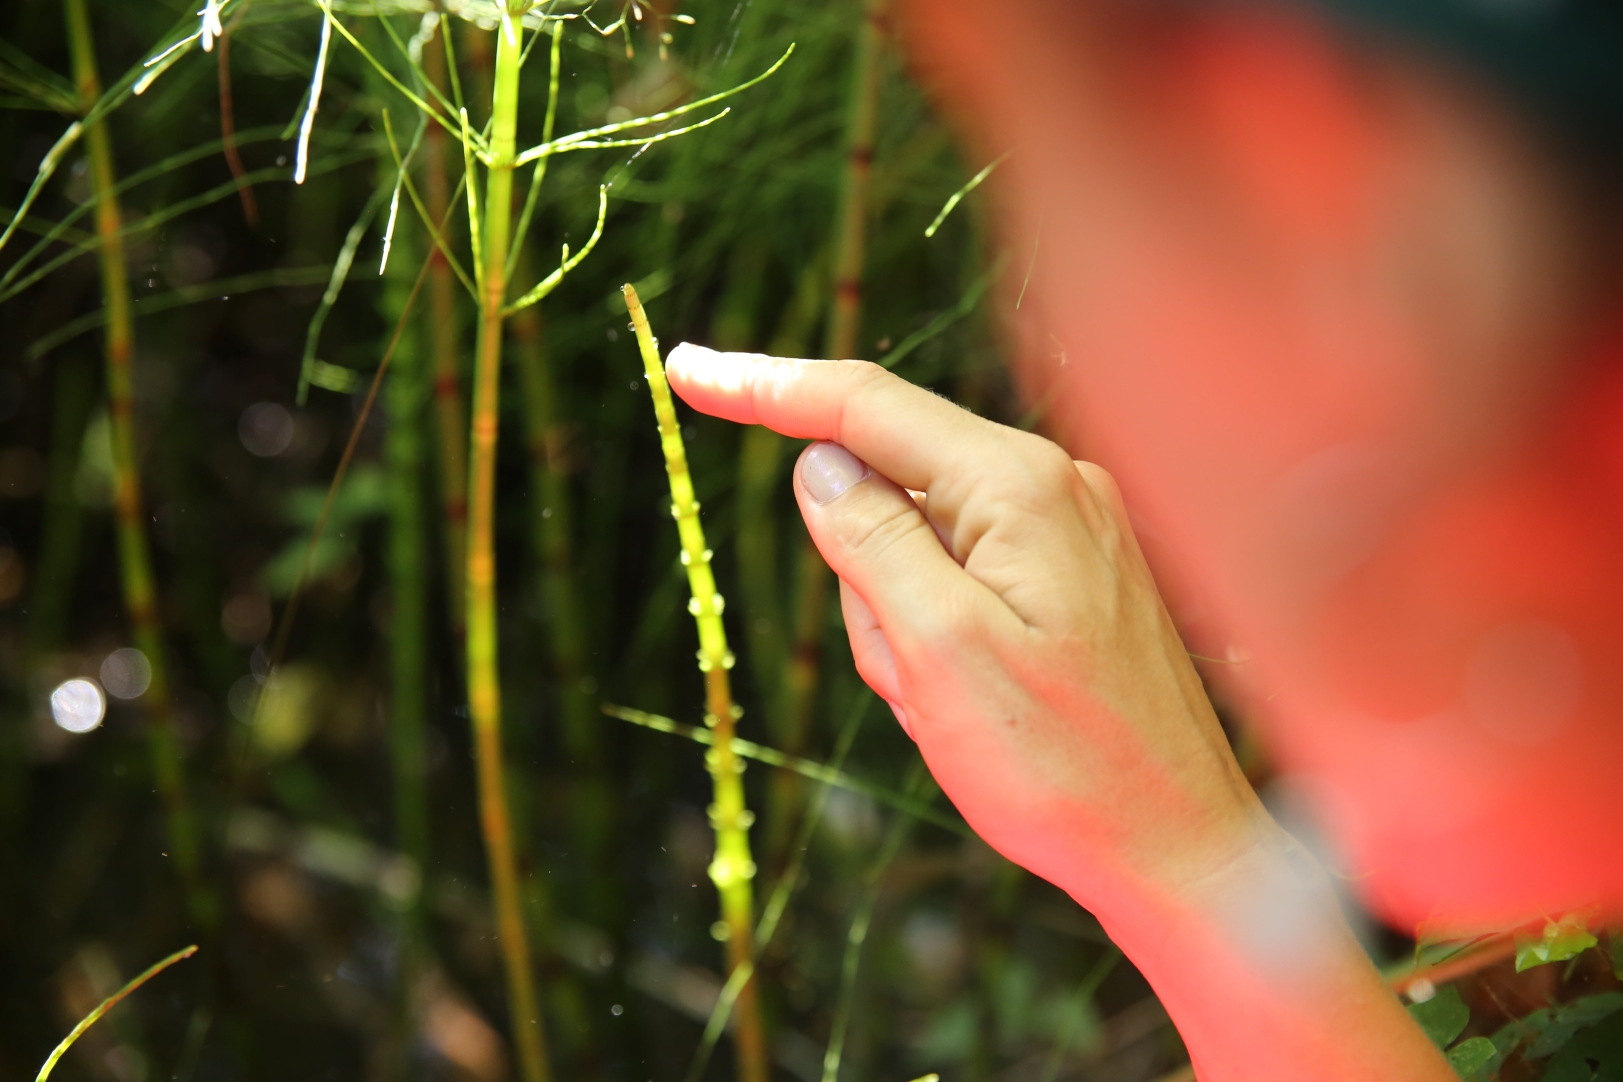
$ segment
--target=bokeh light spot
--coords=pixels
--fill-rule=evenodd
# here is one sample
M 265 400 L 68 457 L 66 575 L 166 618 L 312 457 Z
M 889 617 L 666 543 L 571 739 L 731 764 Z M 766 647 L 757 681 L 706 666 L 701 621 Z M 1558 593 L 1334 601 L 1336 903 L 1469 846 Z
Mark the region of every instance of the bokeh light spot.
M 239 438 L 249 452 L 259 457 L 274 457 L 285 451 L 291 443 L 294 435 L 294 421 L 288 410 L 279 404 L 271 402 L 260 402 L 248 407 L 240 417 L 238 426 Z
M 113 697 L 126 700 L 139 698 L 151 684 L 152 672 L 149 661 L 140 650 L 130 647 L 114 650 L 102 663 L 100 670 L 102 684 Z
M 84 678 L 74 678 L 64 682 L 54 689 L 50 697 L 50 703 L 53 719 L 60 728 L 73 733 L 84 733 L 95 729 L 101 722 L 105 714 L 106 701 L 101 689 L 94 681 Z

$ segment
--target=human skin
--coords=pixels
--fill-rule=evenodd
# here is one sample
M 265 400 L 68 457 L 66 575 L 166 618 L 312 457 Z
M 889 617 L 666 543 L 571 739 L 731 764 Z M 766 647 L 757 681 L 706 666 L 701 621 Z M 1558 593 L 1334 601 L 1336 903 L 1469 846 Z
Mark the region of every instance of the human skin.
M 1386 922 L 1425 936 L 1501 931 L 1576 911 L 1596 922 L 1623 918 L 1623 862 L 1608 860 L 1620 825 L 1614 767 L 1623 755 L 1623 621 L 1623 346 L 1615 277 L 1594 261 L 1608 236 L 1531 124 L 1466 77 L 1415 53 L 1351 42 L 1288 4 L 1158 4 L 1132 0 L 1012 0 L 993 9 L 969 0 L 902 0 L 899 35 L 917 72 L 959 121 L 979 162 L 1012 150 L 989 183 L 998 239 L 1010 257 L 1006 290 L 1026 289 L 1019 313 L 1004 313 L 1026 399 L 1053 404 L 1044 422 L 1073 455 L 1101 463 L 1118 479 L 1183 629 L 1199 653 L 1243 660 L 1212 670 L 1324 831 L 1337 871 Z
M 1202 1082 L 1330 1079 L 1445 1080 L 1453 1073 L 1381 981 L 1349 931 L 1316 863 L 1269 818 L 1239 769 L 1136 542 L 1115 483 L 1099 466 L 1075 461 L 1049 440 L 986 421 L 865 362 L 787 360 L 680 345 L 670 353 L 666 371 L 674 391 L 699 411 L 815 441 L 796 465 L 794 490 L 811 536 L 835 573 L 857 669 L 908 729 L 938 783 L 977 833 L 1005 856 L 1059 886 L 1093 913 L 1154 987 L 1182 1035 Z

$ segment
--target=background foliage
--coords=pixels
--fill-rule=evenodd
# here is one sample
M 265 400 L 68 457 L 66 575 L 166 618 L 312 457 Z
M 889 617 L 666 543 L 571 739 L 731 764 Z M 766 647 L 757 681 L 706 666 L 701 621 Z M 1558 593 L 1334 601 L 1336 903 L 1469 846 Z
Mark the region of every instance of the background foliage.
M 57 1078 L 503 1078 L 516 1073 L 478 819 L 458 614 L 449 600 L 430 356 L 437 318 L 425 300 L 414 307 L 314 558 L 273 697 L 254 716 L 275 630 L 341 453 L 430 242 L 408 199 L 402 199 L 387 275 L 377 274 L 394 170 L 381 115 L 409 142 L 412 108 L 351 48 L 333 41 L 304 185 L 292 184 L 294 136 L 318 47 L 320 9 L 296 0 L 250 0 L 227 13 L 228 49 L 191 53 L 107 118 L 122 192 L 135 316 L 134 410 L 162 637 L 214 918 L 200 919 L 169 857 L 142 698 L 113 699 L 102 727 L 76 736 L 53 724 L 48 695 L 65 678 L 93 677 L 115 693 L 132 635 L 119 584 L 97 262 L 85 249 L 0 304 L 0 1076 L 26 1078 L 74 1021 L 147 964 L 194 940 L 204 949 L 115 1011 L 65 1058 Z M 519 275 L 533 282 L 565 241 L 579 249 L 610 184 L 604 239 L 527 323 L 510 326 L 504 365 L 496 531 L 506 764 L 525 908 L 556 1076 L 667 1079 L 687 1072 L 723 977 L 703 747 L 596 712 L 608 702 L 699 724 L 705 699 L 656 431 L 618 286 L 635 282 L 663 341 L 816 354 L 828 316 L 853 59 L 864 10 L 848 0 L 695 0 L 681 9 L 594 10 L 597 23 L 630 16 L 614 37 L 569 21 L 562 46 L 560 132 L 621 120 L 738 84 L 796 45 L 792 60 L 715 124 L 664 144 L 563 155 L 553 160 Z M 801 528 L 784 482 L 794 447 L 773 459 L 734 426 L 679 413 L 735 651 L 740 736 L 840 766 L 890 799 L 748 768 L 759 907 L 797 856 L 805 868 L 757 977 L 780 1078 L 1154 1078 L 1179 1067 L 1181 1050 L 1155 999 L 1086 913 L 967 836 L 943 800 L 925 816 L 895 806 L 916 779 L 912 745 L 859 684 L 833 604 L 815 605 L 810 625 L 822 659 L 808 733 L 794 733 L 779 709 L 802 583 Z M 858 355 L 896 358 L 898 371 L 996 419 L 1019 423 L 980 298 L 999 254 L 986 248 L 972 195 L 928 241 L 924 229 L 973 172 L 889 48 L 880 83 Z M 3 215 L 8 221 L 78 103 L 58 3 L 24 0 L 4 14 Z M 89 5 L 104 82 L 142 62 L 192 11 L 166 0 Z M 84 150 L 74 146 L 0 259 L 4 268 L 93 198 Z M 405 711 L 424 715 L 427 840 L 404 841 L 392 737 Z M 489 103 L 490 20 L 472 5 L 453 23 L 474 126 Z M 380 14 L 405 38 L 418 31 L 426 4 L 334 8 L 377 57 L 391 56 Z M 295 403 L 308 330 L 350 236 L 354 260 L 315 340 L 316 387 Z M 538 141 L 545 105 L 544 46 L 526 70 L 520 145 Z M 430 603 L 424 635 L 398 618 L 403 551 Z M 453 316 L 463 386 L 473 357 L 473 306 L 462 296 Z M 224 72 L 250 211 L 221 142 Z M 94 235 L 85 213 L 43 255 L 70 255 Z M 1562 980 L 1617 983 L 1593 949 Z M 536 365 L 554 384 L 550 418 L 533 416 Z M 400 659 L 413 657 L 422 692 L 401 702 Z M 1477 994 L 1472 1034 L 1493 1033 L 1494 1006 Z M 851 1022 L 838 1063 L 825 1054 L 842 1013 Z M 560 580 L 571 584 L 578 612 L 556 604 Z M 725 1040 L 708 1072 L 731 1073 Z M 466 221 L 449 231 L 466 262 Z

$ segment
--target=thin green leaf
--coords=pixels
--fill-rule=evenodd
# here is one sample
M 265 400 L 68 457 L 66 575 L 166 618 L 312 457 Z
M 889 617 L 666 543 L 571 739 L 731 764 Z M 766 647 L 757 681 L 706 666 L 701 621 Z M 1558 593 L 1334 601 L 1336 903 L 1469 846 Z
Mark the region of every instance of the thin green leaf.
M 946 219 L 967 194 L 980 185 L 1008 156 L 1009 152 L 1005 152 L 978 172 L 962 187 L 950 197 L 936 217 L 923 233 L 926 238 L 932 238 Z
M 18 227 L 19 222 L 31 207 L 45 183 L 49 180 L 66 151 L 77 141 L 83 130 L 82 121 L 73 121 L 42 159 L 34 179 L 5 230 L 0 233 L 0 249 L 2 249 Z
M 947 816 L 913 797 L 855 778 L 829 766 L 801 758 L 739 738 L 733 738 L 733 752 L 739 756 L 793 771 L 811 779 L 868 796 L 924 821 L 965 837 L 975 837 L 974 833 L 961 821 Z M 686 725 L 664 716 L 605 703 L 602 708 L 605 714 L 658 731 L 681 736 L 707 746 L 714 745 L 714 734 L 708 729 Z
M 536 162 L 527 194 L 514 234 L 514 239 L 505 270 L 505 278 L 510 281 L 525 240 L 545 177 L 550 156 L 544 156 Z M 548 95 L 543 127 L 543 142 L 550 142 L 554 130 L 559 92 L 559 79 L 563 22 L 555 21 L 551 33 Z
M 328 314 L 335 303 L 347 277 L 357 249 L 373 217 L 392 188 L 388 185 L 378 185 L 350 228 L 335 260 L 327 286 L 308 327 L 296 394 L 296 402 L 302 406 L 307 399 L 311 372 L 321 331 Z
M 408 44 L 400 38 L 387 15 L 376 9 L 374 4 L 374 9 L 377 19 L 416 79 L 419 86 L 426 88 L 439 104 L 449 112 L 454 113 L 456 109 L 429 77 L 419 62 L 412 57 Z M 444 22 L 444 17 L 437 14 L 436 26 Z
M 393 86 L 434 122 L 438 123 L 450 133 L 461 137 L 456 127 L 435 108 L 411 90 L 373 56 L 359 40 L 332 14 L 329 0 L 317 0 L 331 25 Z
M 541 154 L 525 158 L 517 162 L 516 167 L 533 160 L 570 152 L 598 149 L 636 146 L 641 147 L 669 140 L 713 124 L 730 113 L 732 107 L 726 107 L 716 114 L 704 120 L 682 127 L 644 137 L 608 140 L 595 140 L 553 145 L 545 149 Z
M 519 166 L 573 144 L 596 140 L 600 137 L 664 122 L 697 110 L 740 93 L 758 84 L 777 72 L 793 53 L 796 47 L 792 43 L 782 56 L 772 65 L 758 76 L 727 90 L 672 109 L 575 133 L 550 143 L 544 143 L 523 152 L 515 159 L 515 166 Z M 633 140 L 595 143 L 599 146 L 638 145 L 645 140 Z
M 69 237 L 71 224 L 92 212 L 100 202 L 101 195 L 97 192 L 48 230 L 34 230 L 25 223 L 25 227 L 42 234 L 42 238 L 0 276 L 1 291 L 53 242 L 65 239 L 83 251 L 90 251 L 99 241 L 94 233 L 74 233 Z M 213 140 L 169 156 L 148 167 L 125 176 L 111 190 L 112 194 L 121 194 L 151 179 L 164 175 L 195 161 L 219 153 L 224 144 L 223 140 Z M 274 125 L 247 130 L 238 135 L 235 142 L 239 146 L 277 138 L 278 130 Z
M 253 183 L 287 177 L 287 167 L 268 167 L 245 174 L 241 181 L 233 179 L 197 195 L 165 206 L 149 215 L 127 223 L 120 229 L 120 235 L 127 236 L 149 230 L 198 208 L 236 195 L 240 182 Z M 103 242 L 99 236 L 76 246 L 44 264 L 34 272 L 0 293 L 0 302 L 8 300 L 62 265 L 100 247 Z M 324 162 L 318 172 L 324 172 L 339 168 L 359 158 L 370 156 L 364 152 L 351 152 L 339 158 Z
M 433 220 L 412 179 L 409 171 L 404 169 L 404 160 L 398 148 L 387 111 L 383 114 L 386 138 L 408 195 L 411 200 L 420 220 L 438 249 L 471 297 L 477 302 L 477 293 L 474 282 L 458 260 L 443 230 L 448 221 L 437 223 Z M 457 195 L 461 195 L 461 186 L 467 183 L 465 174 L 459 182 Z
M 855 999 L 856 983 L 863 948 L 882 886 L 884 873 L 894 859 L 914 822 L 914 815 L 903 813 L 898 815 L 878 853 L 864 875 L 864 893 L 848 931 L 846 948 L 842 964 L 841 986 L 828 1045 L 824 1056 L 822 1082 L 838 1082 L 838 1074 Z M 935 789 L 921 758 L 915 759 L 907 784 L 908 797 Z
M 549 295 L 562 281 L 595 247 L 602 234 L 606 217 L 607 197 L 607 185 L 601 185 L 599 190 L 600 204 L 594 229 L 587 242 L 578 252 L 571 256 L 567 244 L 563 249 L 563 257 L 560 266 L 522 297 L 503 309 L 502 316 L 507 316 L 532 305 Z
M 1086 1012 L 1097 990 L 1123 956 L 1120 949 L 1112 945 L 1093 965 L 1066 1005 L 1065 1020 L 1047 1059 L 1040 1082 L 1054 1082 L 1072 1043 L 1086 1016 Z
M 464 177 L 469 219 L 470 235 L 478 297 L 482 303 L 484 280 L 482 250 L 482 222 L 478 204 L 476 176 L 474 165 L 474 153 L 467 110 L 463 108 L 459 113 L 461 128 L 460 138 L 464 156 L 465 170 Z
M 330 268 L 325 265 L 311 267 L 287 268 L 258 272 L 179 289 L 137 300 L 132 309 L 135 316 L 146 316 L 179 307 L 271 287 L 289 288 L 319 284 L 330 279 Z M 107 324 L 106 308 L 100 308 L 71 321 L 31 343 L 25 353 L 29 360 L 36 360 L 73 338 Z
M 1001 275 L 1006 261 L 1000 258 L 996 263 L 979 277 L 952 308 L 940 313 L 922 328 L 909 335 L 893 349 L 879 359 L 878 364 L 887 369 L 893 368 L 920 346 L 943 332 L 953 324 L 964 318 L 974 310 L 989 287 Z
M 52 1052 L 38 1072 L 35 1082 L 45 1082 L 60 1059 L 85 1031 L 121 1001 L 151 979 L 169 967 L 195 954 L 200 948 L 194 944 L 175 952 L 147 969 L 105 1000 L 83 1019 L 74 1028 Z

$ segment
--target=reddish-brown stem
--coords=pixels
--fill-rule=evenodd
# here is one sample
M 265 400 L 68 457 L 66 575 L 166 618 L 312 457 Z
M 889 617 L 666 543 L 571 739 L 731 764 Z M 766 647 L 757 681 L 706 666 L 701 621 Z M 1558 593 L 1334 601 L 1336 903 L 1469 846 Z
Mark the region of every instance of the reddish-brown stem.
M 257 204 L 252 187 L 246 176 L 246 171 L 236 146 L 229 54 L 231 36 L 247 7 L 246 0 L 223 30 L 218 40 L 217 62 L 222 140 L 225 159 L 235 180 L 245 217 L 250 227 L 257 228 L 259 220 Z

